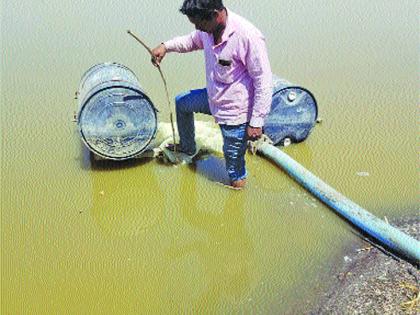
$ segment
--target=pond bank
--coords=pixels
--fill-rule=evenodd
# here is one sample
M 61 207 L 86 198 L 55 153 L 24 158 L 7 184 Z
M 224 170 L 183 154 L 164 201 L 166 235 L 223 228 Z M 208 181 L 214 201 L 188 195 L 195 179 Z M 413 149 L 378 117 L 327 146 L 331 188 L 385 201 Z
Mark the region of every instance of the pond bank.
M 420 310 L 419 287 L 420 271 L 411 264 L 388 255 L 364 241 L 360 240 L 350 244 L 336 261 L 332 270 L 333 279 L 328 288 L 319 290 L 317 304 L 308 314 L 416 314 Z M 389 222 L 418 240 L 420 235 L 420 223 L 417 217 L 404 217 Z

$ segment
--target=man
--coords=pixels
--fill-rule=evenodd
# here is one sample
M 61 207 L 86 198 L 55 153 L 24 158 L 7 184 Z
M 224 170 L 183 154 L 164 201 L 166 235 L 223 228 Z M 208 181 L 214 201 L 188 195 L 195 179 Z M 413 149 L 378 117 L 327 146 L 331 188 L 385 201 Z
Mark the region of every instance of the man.
M 247 174 L 245 166 L 245 156 L 247 144 L 247 139 L 256 140 L 261 136 L 265 117 L 269 114 L 272 98 L 272 76 L 264 38 L 260 31 L 248 21 L 224 7 L 222 0 L 185 0 L 180 10 L 189 20 L 194 25 L 196 30 L 189 35 L 178 37 L 163 43 L 154 49 L 152 61 L 155 65 L 159 64 L 168 52 L 184 53 L 204 49 L 206 69 L 206 89 L 191 90 L 176 97 L 176 109 L 178 129 L 180 140 L 177 150 L 193 156 L 196 150 L 194 135 L 194 112 L 204 113 L 213 115 L 221 130 L 224 143 L 223 148 L 227 171 L 234 189 L 245 187 Z

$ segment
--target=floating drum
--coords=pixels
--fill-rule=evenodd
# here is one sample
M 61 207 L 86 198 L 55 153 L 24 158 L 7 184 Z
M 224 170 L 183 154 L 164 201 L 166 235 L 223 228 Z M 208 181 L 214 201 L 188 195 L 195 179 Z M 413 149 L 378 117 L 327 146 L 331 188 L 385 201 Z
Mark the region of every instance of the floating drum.
M 156 109 L 141 87 L 134 73 L 123 65 L 115 63 L 102 63 L 91 67 L 82 77 L 78 92 L 79 108 L 77 119 L 79 130 L 83 141 L 91 152 L 105 159 L 124 160 L 138 156 L 147 149 L 148 145 L 155 136 L 157 129 L 157 122 Z
M 304 89 L 276 76 L 273 76 L 273 96 L 271 110 L 265 121 L 264 132 L 275 144 L 284 144 L 285 140 L 289 139 L 293 142 L 300 142 L 306 139 L 309 135 L 316 122 L 318 113 L 316 100 L 309 90 Z

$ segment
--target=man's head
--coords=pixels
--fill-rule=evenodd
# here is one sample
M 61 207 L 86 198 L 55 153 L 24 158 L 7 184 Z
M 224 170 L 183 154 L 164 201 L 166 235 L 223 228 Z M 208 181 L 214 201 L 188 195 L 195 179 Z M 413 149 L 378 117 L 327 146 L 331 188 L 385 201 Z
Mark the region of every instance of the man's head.
M 202 31 L 209 33 L 213 33 L 222 26 L 224 26 L 224 22 L 223 15 L 225 7 L 224 6 L 222 0 L 185 0 L 180 10 L 181 13 L 187 16 L 190 22 L 194 24 L 196 29 Z

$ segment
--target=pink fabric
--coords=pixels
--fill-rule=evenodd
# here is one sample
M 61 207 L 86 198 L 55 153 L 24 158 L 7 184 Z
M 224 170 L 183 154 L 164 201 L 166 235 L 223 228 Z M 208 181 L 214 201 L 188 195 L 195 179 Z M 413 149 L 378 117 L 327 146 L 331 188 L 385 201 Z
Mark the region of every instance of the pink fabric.
M 210 110 L 218 124 L 236 125 L 248 122 L 254 127 L 263 127 L 264 119 L 270 111 L 272 96 L 272 75 L 264 37 L 258 29 L 242 17 L 229 10 L 226 27 L 222 35 L 222 42 L 215 46 L 213 35 L 197 30 L 188 35 L 177 37 L 164 43 L 168 51 L 183 53 L 204 49 L 206 68 L 206 79 Z M 224 65 L 220 64 L 220 59 Z

